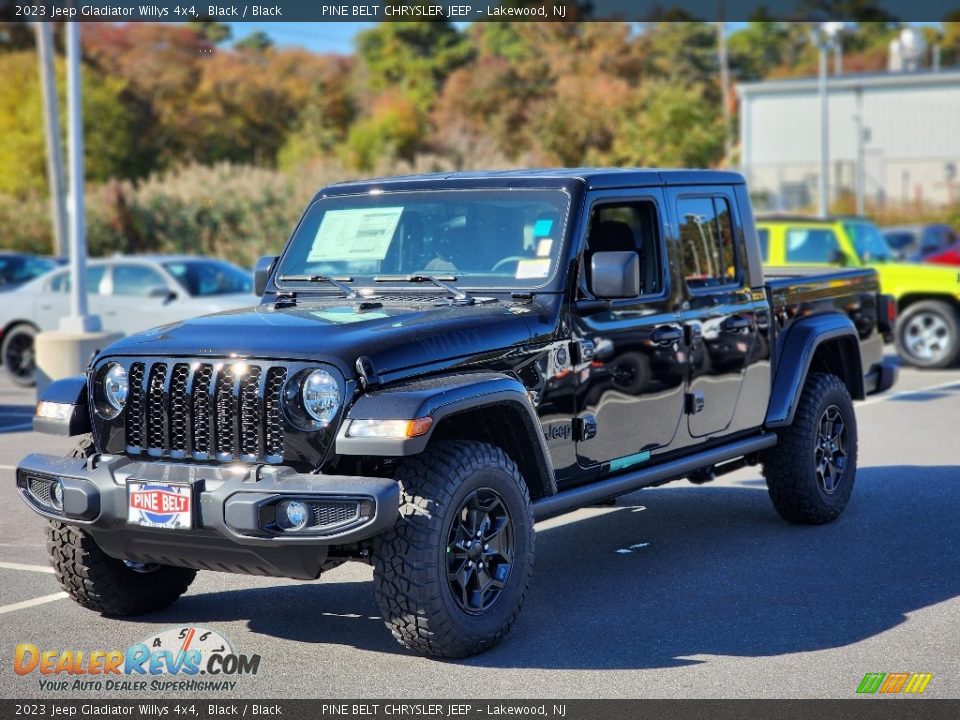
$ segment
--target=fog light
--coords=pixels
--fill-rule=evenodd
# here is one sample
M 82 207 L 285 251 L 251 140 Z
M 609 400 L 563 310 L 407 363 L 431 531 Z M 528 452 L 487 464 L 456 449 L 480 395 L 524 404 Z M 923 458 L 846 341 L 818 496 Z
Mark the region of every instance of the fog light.
M 63 485 L 62 480 L 57 479 L 51 483 L 50 492 L 50 496 L 52 505 L 57 511 L 62 511 L 63 505 Z
M 277 505 L 276 519 L 278 526 L 285 530 L 297 530 L 301 529 L 306 525 L 308 513 L 306 505 L 299 501 L 283 501 Z

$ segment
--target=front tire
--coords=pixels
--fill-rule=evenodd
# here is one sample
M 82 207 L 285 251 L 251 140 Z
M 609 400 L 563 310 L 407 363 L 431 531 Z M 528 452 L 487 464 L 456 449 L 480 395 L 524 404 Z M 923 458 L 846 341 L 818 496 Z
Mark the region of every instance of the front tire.
M 833 521 L 844 511 L 852 492 L 857 467 L 857 430 L 855 413 L 850 395 L 844 383 L 834 374 L 812 373 L 807 378 L 792 424 L 778 433 L 778 444 L 763 453 L 762 463 L 770 497 L 777 512 L 787 521 L 800 524 L 821 524 Z
M 106 555 L 90 536 L 77 527 L 51 520 L 47 532 L 47 551 L 57 578 L 64 590 L 80 605 L 108 616 L 133 616 L 160 610 L 169 606 L 186 591 L 196 575 L 196 570 L 169 566 L 129 564 Z
M 940 301 L 924 301 L 910 305 L 898 320 L 896 328 L 896 345 L 898 353 L 907 363 L 920 368 L 944 368 L 955 364 L 960 357 L 960 326 L 956 309 L 948 303 Z
M 82 606 L 109 616 L 132 616 L 160 610 L 169 606 L 185 593 L 197 574 L 196 570 L 177 567 L 124 562 L 106 555 L 89 534 L 77 527 L 50 520 L 47 532 L 47 549 L 50 562 L 60 584 L 73 600 Z M 96 453 L 91 437 L 85 436 L 69 456 L 75 458 L 87 458 Z
M 396 476 L 403 489 L 400 516 L 395 527 L 374 540 L 374 577 L 376 596 L 385 622 L 401 645 L 425 655 L 452 658 L 467 657 L 487 650 L 504 638 L 518 615 L 530 583 L 534 554 L 533 514 L 527 487 L 514 461 L 498 447 L 474 441 L 446 441 L 435 445 L 401 465 Z

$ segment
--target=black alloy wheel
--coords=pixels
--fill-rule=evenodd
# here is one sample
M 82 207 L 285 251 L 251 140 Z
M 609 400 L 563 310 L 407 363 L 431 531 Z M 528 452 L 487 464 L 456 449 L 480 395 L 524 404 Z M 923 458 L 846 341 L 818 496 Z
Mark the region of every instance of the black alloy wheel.
M 468 495 L 463 501 L 451 524 L 446 549 L 448 585 L 455 601 L 462 610 L 470 614 L 482 614 L 491 608 L 499 599 L 512 568 L 514 548 L 513 525 L 509 510 L 499 494 L 490 488 L 479 488 Z
M 842 479 L 847 460 L 847 429 L 840 409 L 835 405 L 831 405 L 824 410 L 819 421 L 815 452 L 816 472 L 818 484 L 825 494 L 832 495 L 837 489 Z

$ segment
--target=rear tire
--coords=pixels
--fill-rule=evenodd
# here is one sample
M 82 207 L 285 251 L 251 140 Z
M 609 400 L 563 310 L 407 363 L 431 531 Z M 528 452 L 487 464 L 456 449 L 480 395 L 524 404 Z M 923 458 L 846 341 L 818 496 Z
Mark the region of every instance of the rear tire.
M 32 387 L 35 383 L 35 343 L 36 329 L 31 325 L 23 323 L 9 329 L 4 336 L 0 353 L 4 367 L 8 375 L 15 384 L 21 387 Z
M 168 566 L 129 563 L 107 556 L 91 537 L 80 528 L 56 521 L 49 521 L 46 546 L 51 564 L 61 585 L 74 601 L 82 606 L 109 616 L 133 616 L 160 610 L 169 606 L 185 593 L 197 574 L 197 570 Z M 86 458 L 96 453 L 91 439 L 87 435 L 70 455 L 75 458 Z
M 899 318 L 896 327 L 896 345 L 898 353 L 903 360 L 913 366 L 932 369 L 952 366 L 960 357 L 960 322 L 955 308 L 948 303 L 940 301 L 924 301 L 911 304 Z
M 836 375 L 812 372 L 807 379 L 792 424 L 778 432 L 778 444 L 763 453 L 761 459 L 770 497 L 777 512 L 787 521 L 802 524 L 823 524 L 835 520 L 845 509 L 853 489 L 857 463 L 857 428 L 853 404 L 846 386 Z
M 517 617 L 530 584 L 534 554 L 533 514 L 527 487 L 514 461 L 498 447 L 474 441 L 446 441 L 435 445 L 401 465 L 396 476 L 402 487 L 401 515 L 393 529 L 374 539 L 374 579 L 377 599 L 385 622 L 401 645 L 425 655 L 452 658 L 465 657 L 486 651 L 504 637 Z

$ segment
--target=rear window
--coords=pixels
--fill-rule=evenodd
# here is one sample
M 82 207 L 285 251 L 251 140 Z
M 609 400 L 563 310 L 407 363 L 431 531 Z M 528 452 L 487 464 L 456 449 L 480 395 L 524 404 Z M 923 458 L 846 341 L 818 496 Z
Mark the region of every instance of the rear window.
M 769 230 L 760 227 L 757 232 L 760 250 L 761 259 L 764 263 L 768 261 L 769 245 Z
M 788 262 L 797 263 L 831 263 L 839 249 L 839 245 L 836 234 L 832 230 L 824 228 L 790 228 L 786 234 L 786 258 Z

